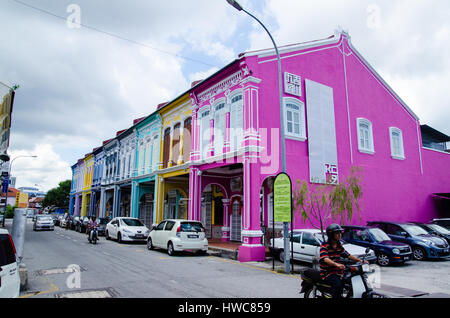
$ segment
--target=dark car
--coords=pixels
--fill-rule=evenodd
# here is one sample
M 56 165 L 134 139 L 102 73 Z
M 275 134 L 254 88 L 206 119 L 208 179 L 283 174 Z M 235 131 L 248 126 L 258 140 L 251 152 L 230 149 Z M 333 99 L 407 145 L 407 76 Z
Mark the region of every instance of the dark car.
M 450 250 L 449 246 L 445 240 L 427 233 L 424 229 L 414 224 L 410 223 L 379 222 L 378 222 L 368 222 L 367 226 L 378 227 L 388 234 L 390 238 L 394 241 L 405 243 L 411 246 L 414 259 L 419 260 L 423 260 L 427 258 L 432 259 L 446 258 L 446 257 L 450 256 Z
M 431 223 L 439 225 L 449 230 L 450 230 L 450 218 L 442 218 L 438 219 L 433 219 L 431 222 Z
M 82 233 L 86 233 L 86 232 L 88 225 L 89 221 L 90 221 L 89 217 L 83 216 L 82 215 L 76 225 L 76 231 Z
M 426 230 L 429 234 L 434 234 L 432 235 L 438 236 L 446 240 L 449 245 L 450 243 L 450 231 L 447 229 L 437 224 L 413 223 L 421 227 Z
M 98 235 L 100 235 L 105 236 L 106 228 L 107 223 L 111 220 L 107 218 L 99 218 L 97 219 L 98 227 Z
M 412 259 L 412 250 L 408 244 L 392 241 L 388 235 L 384 231 L 379 228 L 374 228 L 362 226 L 343 226 L 344 231 L 343 238 L 346 242 L 356 245 L 367 247 L 375 251 L 377 258 L 377 263 L 381 266 L 386 266 L 395 263 L 403 263 Z
M 73 216 L 75 217 L 71 217 L 70 225 L 70 229 L 72 230 L 76 230 L 77 228 L 77 226 L 80 221 L 80 217 L 78 216 Z

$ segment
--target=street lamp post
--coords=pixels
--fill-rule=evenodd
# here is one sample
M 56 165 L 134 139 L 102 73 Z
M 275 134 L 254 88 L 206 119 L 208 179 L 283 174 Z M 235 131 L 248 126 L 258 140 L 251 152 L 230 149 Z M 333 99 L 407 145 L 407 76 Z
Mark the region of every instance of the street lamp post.
M 284 120 L 283 98 L 282 85 L 282 81 L 281 60 L 278 48 L 271 34 L 262 22 L 253 15 L 244 9 L 237 1 L 233 0 L 225 0 L 238 11 L 244 11 L 248 15 L 258 22 L 264 29 L 269 36 L 274 46 L 277 57 L 278 67 L 279 88 L 280 116 L 280 136 L 281 152 L 282 172 L 286 173 L 286 162 L 285 143 Z M 285 262 L 285 269 L 286 273 L 290 273 L 290 257 L 288 240 L 289 234 L 289 225 L 288 221 L 283 223 L 284 235 L 284 240 Z
M 8 177 L 8 182 L 6 183 L 5 192 L 5 204 L 3 214 L 3 222 L 2 226 L 5 227 L 5 221 L 7 204 L 8 194 L 8 190 L 11 173 L 12 165 L 15 160 L 19 158 L 23 158 L 28 157 L 33 158 L 37 158 L 37 156 L 35 155 L 25 155 L 21 156 L 18 156 L 12 159 L 9 164 L 8 170 L 8 174 L 7 179 Z

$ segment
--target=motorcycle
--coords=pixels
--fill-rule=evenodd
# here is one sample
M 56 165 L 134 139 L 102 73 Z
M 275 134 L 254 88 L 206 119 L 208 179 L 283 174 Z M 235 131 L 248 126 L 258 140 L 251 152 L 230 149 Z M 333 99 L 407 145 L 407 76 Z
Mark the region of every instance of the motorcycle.
M 372 274 L 376 271 L 370 268 L 369 264 L 365 263 L 364 259 L 369 253 L 370 249 L 366 249 L 366 254 L 363 259 L 363 262 L 355 263 L 345 259 L 341 259 L 340 263 L 345 265 L 343 280 L 344 285 L 343 294 L 342 293 L 343 298 L 386 298 L 386 296 L 375 292 L 368 278 L 368 274 Z M 332 298 L 331 293 L 331 286 L 324 281 L 320 275 L 320 270 L 312 269 L 306 269 L 301 274 L 302 283 L 301 284 L 302 288 L 300 294 L 304 293 L 304 298 Z
M 98 240 L 98 232 L 97 227 L 93 227 L 89 233 L 88 237 L 89 243 L 94 244 L 96 244 Z

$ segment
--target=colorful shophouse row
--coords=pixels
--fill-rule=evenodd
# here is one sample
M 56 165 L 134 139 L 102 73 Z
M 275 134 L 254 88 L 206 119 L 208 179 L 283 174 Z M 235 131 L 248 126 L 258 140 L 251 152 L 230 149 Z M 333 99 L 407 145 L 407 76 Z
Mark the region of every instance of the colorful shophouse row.
M 287 172 L 295 184 L 297 180 L 306 180 L 311 183 L 335 183 L 344 180 L 354 165 L 362 170 L 362 193 L 360 218 L 355 218 L 353 223 L 363 223 L 371 220 L 426 221 L 449 212 L 448 203 L 441 194 L 450 193 L 450 154 L 446 151 L 427 148 L 422 145 L 422 129 L 418 117 L 389 86 L 351 44 L 349 34 L 340 32 L 323 40 L 281 47 L 284 123 L 280 126 L 280 101 L 278 91 L 277 60 L 273 49 L 242 53 L 237 59 L 203 81 L 196 83 L 173 101 L 159 105 L 157 110 L 145 118 L 134 122 L 131 128 L 121 132 L 73 166 L 73 184 L 71 204 L 73 214 L 108 216 L 130 215 L 139 218 L 149 225 L 167 218 L 183 218 L 202 221 L 209 237 L 241 242 L 239 257 L 240 261 L 264 260 L 265 236 L 272 223 L 273 179 L 281 170 L 280 130 L 284 129 Z M 92 161 L 96 177 L 89 196 L 88 181 Z M 294 228 L 306 227 L 297 215 L 294 222 Z M 94 200 L 89 211 L 85 208 L 88 198 Z M 440 142 L 450 139 L 441 133 Z M 101 197 L 92 195 L 94 187 Z M 97 210 L 94 197 L 100 202 Z

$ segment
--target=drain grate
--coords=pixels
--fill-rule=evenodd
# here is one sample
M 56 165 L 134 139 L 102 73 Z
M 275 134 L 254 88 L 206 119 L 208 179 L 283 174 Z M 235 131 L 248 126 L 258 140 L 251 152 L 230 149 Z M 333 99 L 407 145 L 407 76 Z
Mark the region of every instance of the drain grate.
M 77 270 L 73 267 L 68 266 L 67 268 L 56 268 L 41 270 L 40 269 L 37 273 L 42 276 L 58 274 L 72 273 L 76 271 Z M 80 272 L 86 271 L 86 269 L 80 266 L 78 266 Z
M 57 298 L 113 298 L 117 297 L 117 293 L 111 288 L 108 288 L 104 289 L 98 289 L 80 290 L 55 294 L 56 299 Z

